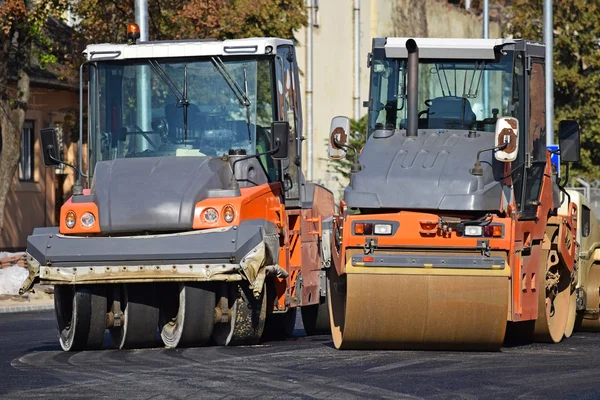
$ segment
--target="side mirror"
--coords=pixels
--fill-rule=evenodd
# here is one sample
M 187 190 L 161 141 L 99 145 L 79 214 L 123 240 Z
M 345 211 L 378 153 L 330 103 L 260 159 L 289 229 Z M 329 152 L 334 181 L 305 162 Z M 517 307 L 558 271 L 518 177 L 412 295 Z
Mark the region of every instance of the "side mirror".
M 350 120 L 346 117 L 339 116 L 332 119 L 330 130 L 330 137 L 328 143 L 328 157 L 331 159 L 343 159 L 346 155 L 346 151 L 343 146 L 347 146 L 349 141 L 349 135 L 351 131 L 350 124 Z
M 43 159 L 45 167 L 54 167 L 59 166 L 62 162 L 58 146 L 57 135 L 55 128 L 48 128 L 40 130 L 43 154 Z
M 512 162 L 517 158 L 518 148 L 519 123 L 517 119 L 513 117 L 499 117 L 496 123 L 495 134 L 495 146 L 507 146 L 500 150 L 495 151 L 495 159 L 501 162 Z
M 558 133 L 559 139 L 560 159 L 565 162 L 578 162 L 580 159 L 580 136 L 578 122 L 573 120 L 564 120 L 559 122 L 559 131 Z
M 276 160 L 282 160 L 288 158 L 288 146 L 290 126 L 288 121 L 276 121 L 271 123 L 271 140 L 273 152 L 271 157 Z

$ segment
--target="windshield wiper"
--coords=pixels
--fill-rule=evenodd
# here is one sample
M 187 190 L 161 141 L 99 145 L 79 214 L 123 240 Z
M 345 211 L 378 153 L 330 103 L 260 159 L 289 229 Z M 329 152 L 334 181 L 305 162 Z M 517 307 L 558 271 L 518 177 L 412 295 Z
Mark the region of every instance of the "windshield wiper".
M 252 145 L 251 127 L 250 106 L 250 102 L 248 98 L 248 86 L 247 75 L 246 66 L 244 63 L 244 80 L 245 94 L 245 98 L 248 99 L 248 104 L 246 107 L 246 114 L 247 122 L 248 134 L 249 144 Z
M 243 91 L 231 75 L 222 61 L 220 57 L 210 57 L 216 69 L 221 75 L 231 89 L 242 106 L 246 107 L 246 115 L 248 130 L 248 135 L 249 143 L 252 144 L 250 109 L 251 102 L 248 96 L 248 83 L 247 78 L 246 67 L 244 64 L 244 85 L 245 91 Z
M 150 65 L 154 71 L 163 81 L 171 91 L 177 100 L 179 105 L 184 108 L 183 109 L 184 141 L 184 145 L 187 141 L 187 128 L 188 108 L 190 104 L 187 98 L 187 63 L 184 63 L 184 82 L 183 93 L 179 90 L 168 74 L 156 60 L 149 59 L 148 61 Z
M 228 71 L 225 65 L 222 61 L 220 57 L 211 57 L 212 62 L 217 70 L 222 76 L 236 96 L 241 106 L 250 107 L 250 101 L 246 94 L 242 90 L 237 83 L 232 77 Z M 247 85 L 246 77 L 244 76 L 246 87 Z
M 482 76 L 484 72 L 486 65 L 482 62 L 475 62 L 475 66 L 467 94 L 463 94 L 463 97 L 470 98 L 477 98 Z M 473 84 L 478 71 L 480 72 L 478 80 L 475 89 L 475 93 L 472 93 Z M 465 71 L 465 88 L 466 86 L 467 74 Z M 463 93 L 465 90 L 463 88 Z M 478 68 L 481 66 L 481 69 Z

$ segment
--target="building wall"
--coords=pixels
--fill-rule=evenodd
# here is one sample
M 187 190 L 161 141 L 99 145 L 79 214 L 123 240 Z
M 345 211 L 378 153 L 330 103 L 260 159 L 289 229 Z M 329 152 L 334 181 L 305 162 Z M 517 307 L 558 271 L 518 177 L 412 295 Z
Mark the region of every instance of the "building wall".
M 313 28 L 313 158 L 313 181 L 323 184 L 339 196 L 347 182 L 343 178 L 332 172 L 327 159 L 327 142 L 331 119 L 337 115 L 354 118 L 354 72 L 357 64 L 354 55 L 354 0 L 327 0 L 318 2 L 318 26 Z M 360 117 L 367 113 L 361 102 L 368 99 L 369 77 L 369 69 L 365 66 L 373 37 L 403 36 L 452 37 L 482 37 L 482 18 L 440 0 L 361 0 L 360 5 L 360 53 L 358 61 L 360 80 Z M 307 44 L 306 28 L 296 32 L 298 61 L 301 73 L 300 82 L 302 92 L 305 138 L 310 134 L 307 130 L 306 76 Z M 500 24 L 490 22 L 490 37 L 494 38 L 500 35 Z M 307 174 L 308 159 L 306 139 L 303 144 L 304 173 Z
M 44 167 L 40 138 L 40 129 L 59 125 L 64 122 L 67 114 L 65 110 L 78 107 L 78 93 L 73 91 L 36 88 L 32 88 L 29 106 L 25 120 L 34 122 L 34 142 L 33 181 L 19 181 L 17 172 L 14 178 L 13 185 L 8 197 L 5 213 L 5 223 L 4 228 L 0 234 L 0 249 L 5 250 L 25 249 L 27 236 L 32 233 L 35 227 L 55 225 L 56 202 L 61 200 L 56 198 L 57 192 L 56 188 L 60 178 L 55 173 L 54 169 Z M 75 158 L 77 153 L 76 144 L 72 144 L 64 151 L 73 159 L 73 149 Z M 65 189 L 70 192 L 70 186 Z M 72 174 L 70 170 L 65 173 Z

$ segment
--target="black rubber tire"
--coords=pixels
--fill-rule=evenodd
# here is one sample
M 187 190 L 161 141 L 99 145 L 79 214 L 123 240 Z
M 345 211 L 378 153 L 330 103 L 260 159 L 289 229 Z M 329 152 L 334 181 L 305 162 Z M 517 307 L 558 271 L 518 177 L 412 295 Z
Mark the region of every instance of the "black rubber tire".
M 321 300 L 320 304 L 305 306 L 301 307 L 302 319 L 305 331 L 307 336 L 325 334 L 330 334 L 331 332 L 329 313 L 329 306 L 326 298 L 322 299 Z
M 263 340 L 277 340 L 292 337 L 294 332 L 297 316 L 297 307 L 291 308 L 286 312 L 280 313 L 273 313 L 267 314 L 267 316 L 263 333 Z
M 255 298 L 247 283 L 242 283 L 234 282 L 232 283 L 223 283 L 221 294 L 226 294 L 228 299 L 228 313 L 230 317 L 228 322 L 220 322 L 215 324 L 213 329 L 212 338 L 215 344 L 220 346 L 235 345 L 254 345 L 259 343 L 263 334 L 267 312 L 267 298 L 264 287 L 259 299 Z
M 77 286 L 73 285 L 55 285 L 54 294 L 55 313 L 58 327 L 60 345 L 64 351 L 94 350 L 102 348 L 105 336 L 106 324 L 107 300 L 104 287 L 100 285 Z
M 167 284 L 161 288 L 160 323 L 161 337 L 165 346 L 170 348 L 181 347 L 195 347 L 204 346 L 209 343 L 213 329 L 216 300 L 214 285 L 210 282 L 203 283 L 187 282 L 188 283 Z
M 124 315 L 122 326 L 110 329 L 111 337 L 113 343 L 113 347 L 121 349 L 129 349 L 155 347 L 158 344 L 156 340 L 159 316 L 159 309 L 157 303 L 156 289 L 154 284 L 148 284 L 135 283 L 122 285 L 121 299 L 121 309 Z

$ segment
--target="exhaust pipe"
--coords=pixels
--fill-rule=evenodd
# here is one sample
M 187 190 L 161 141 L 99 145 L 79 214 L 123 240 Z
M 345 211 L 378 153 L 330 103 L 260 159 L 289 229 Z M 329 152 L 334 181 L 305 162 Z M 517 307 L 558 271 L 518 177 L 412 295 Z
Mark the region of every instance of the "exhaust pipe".
M 406 41 L 406 46 L 408 53 L 408 80 L 407 103 L 407 137 L 418 137 L 418 66 L 419 60 L 418 47 L 416 42 L 413 38 Z

